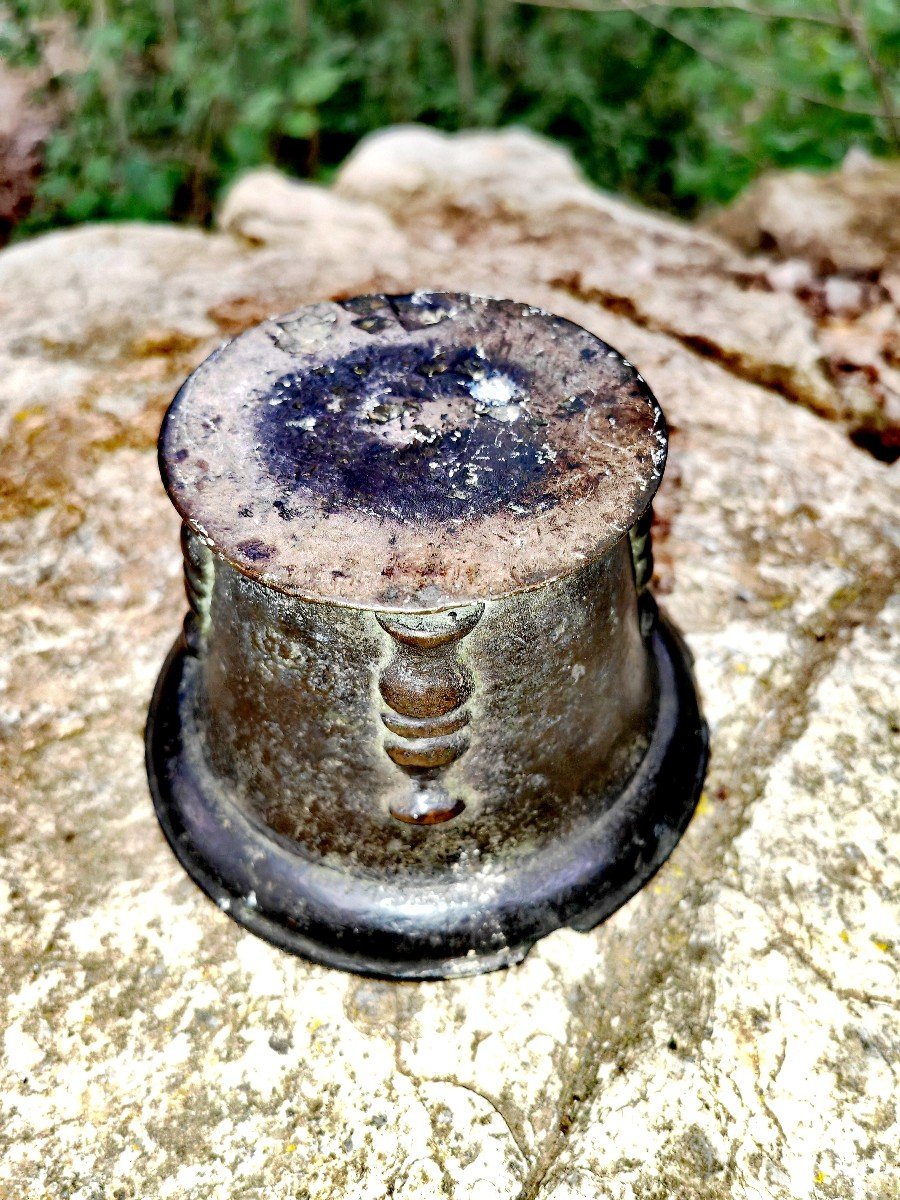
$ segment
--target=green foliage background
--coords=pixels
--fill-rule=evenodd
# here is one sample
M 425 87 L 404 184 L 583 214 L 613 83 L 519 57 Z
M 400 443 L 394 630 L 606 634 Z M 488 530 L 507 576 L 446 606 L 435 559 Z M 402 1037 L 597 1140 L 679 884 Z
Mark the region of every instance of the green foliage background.
M 37 200 L 25 230 L 97 218 L 173 218 L 207 222 L 221 187 L 247 167 L 270 161 L 300 176 L 326 177 L 365 133 L 391 123 L 417 121 L 445 129 L 518 123 L 568 143 L 590 177 L 602 186 L 687 215 L 706 204 L 727 201 L 766 165 L 827 167 L 838 163 L 853 144 L 883 155 L 895 148 L 900 25 L 895 0 L 777 0 L 760 0 L 747 11 L 742 0 L 686 0 L 680 5 L 631 0 L 571 0 L 593 11 L 580 11 L 546 0 L 540 5 L 500 0 L 74 0 L 63 3 L 34 0 L 7 8 L 0 19 L 0 51 L 19 63 L 38 60 L 50 23 L 63 17 L 74 27 L 80 62 L 49 82 L 68 115 L 49 143 Z

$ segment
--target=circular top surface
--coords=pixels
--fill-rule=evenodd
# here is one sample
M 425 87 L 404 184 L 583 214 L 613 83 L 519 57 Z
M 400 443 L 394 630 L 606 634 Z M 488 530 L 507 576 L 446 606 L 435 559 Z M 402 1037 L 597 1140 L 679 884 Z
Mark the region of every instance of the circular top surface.
M 257 326 L 217 350 L 190 376 L 168 411 L 160 438 L 160 459 L 166 488 L 177 509 L 217 553 L 245 574 L 290 594 L 359 607 L 425 611 L 512 594 L 570 573 L 612 546 L 640 517 L 658 488 L 667 450 L 662 411 L 639 374 L 617 352 L 579 326 L 535 308 L 513 302 L 445 293 L 416 293 L 316 304 Z

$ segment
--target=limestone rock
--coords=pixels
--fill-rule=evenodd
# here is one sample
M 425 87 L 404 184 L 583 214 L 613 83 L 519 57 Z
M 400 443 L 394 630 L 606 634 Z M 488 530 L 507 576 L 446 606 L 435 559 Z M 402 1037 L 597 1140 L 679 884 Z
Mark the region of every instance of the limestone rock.
M 822 275 L 843 272 L 865 275 L 878 272 L 900 257 L 900 224 L 896 218 L 900 204 L 900 162 L 853 158 L 839 172 L 817 173 L 798 170 L 766 173 L 727 208 L 710 218 L 709 225 L 748 252 L 774 250 L 779 256 L 801 258 L 811 263 Z
M 845 412 L 842 400 L 828 375 L 810 316 L 795 295 L 769 292 L 761 265 L 747 260 L 721 239 L 679 221 L 647 212 L 589 187 L 566 152 L 525 131 L 448 135 L 417 128 L 381 132 L 363 141 L 338 174 L 335 187 L 340 194 L 382 205 L 418 242 L 434 246 L 465 245 L 472 260 L 495 261 L 499 252 L 532 260 L 529 271 L 581 298 L 592 300 L 717 357 L 744 379 L 775 385 L 816 410 L 838 416 Z M 545 253 L 550 241 L 554 255 Z
M 481 218 L 516 217 L 534 223 L 546 212 L 557 214 L 564 209 L 592 208 L 600 198 L 589 188 L 567 151 L 524 130 L 512 129 L 497 133 L 478 132 L 449 135 L 426 127 L 408 126 L 381 131 L 364 139 L 340 170 L 334 187 L 338 195 L 377 204 L 403 223 L 418 215 L 432 218 L 444 209 L 472 214 Z
M 258 244 L 286 241 L 303 244 L 311 236 L 325 239 L 333 253 L 368 255 L 374 242 L 381 252 L 402 256 L 406 246 L 387 214 L 375 205 L 348 201 L 320 186 L 290 180 L 274 168 L 263 168 L 246 173 L 226 194 L 219 212 L 217 222 L 220 228 Z
M 749 252 L 764 250 L 785 260 L 770 269 L 766 277 L 781 292 L 793 292 L 815 322 L 817 342 L 839 403 L 822 409 L 842 416 L 860 442 L 890 461 L 900 453 L 900 378 L 897 371 L 900 336 L 900 226 L 896 215 L 900 204 L 900 162 L 880 162 L 859 154 L 849 155 L 841 171 L 817 174 L 803 171 L 773 172 L 765 175 L 730 206 L 710 219 L 707 226 Z
M 898 495 L 889 469 L 849 443 L 843 427 L 789 401 L 782 363 L 765 386 L 765 338 L 752 377 L 711 339 L 686 334 L 688 294 L 649 313 L 648 279 L 674 298 L 689 262 L 697 295 L 754 293 L 762 270 L 722 243 L 674 223 L 582 209 L 556 231 L 545 214 L 535 235 L 524 199 L 513 219 L 498 212 L 510 161 L 501 134 L 494 176 L 485 134 L 483 163 L 466 188 L 471 208 L 454 218 L 441 191 L 417 194 L 414 217 L 385 202 L 400 233 L 360 255 L 334 226 L 344 203 L 305 210 L 305 236 L 249 245 L 246 237 L 143 226 L 75 228 L 0 254 L 0 848 L 4 863 L 0 893 L 0 1195 L 22 1200 L 462 1198 L 466 1200 L 655 1200 L 660 1197 L 889 1200 L 896 1192 L 897 1097 L 890 1058 L 897 1035 L 897 654 Z M 292 959 L 243 932 L 200 895 L 175 862 L 154 822 L 143 769 L 142 727 L 154 679 L 183 612 L 177 518 L 158 484 L 154 440 L 165 405 L 183 375 L 221 338 L 266 314 L 332 295 L 431 285 L 491 291 L 546 305 L 598 332 L 638 364 L 667 409 L 672 452 L 657 511 L 657 591 L 693 648 L 714 746 L 705 796 L 682 844 L 652 884 L 594 933 L 557 932 L 510 972 L 436 985 L 365 981 Z M 577 284 L 614 245 L 638 306 Z M 561 165 L 559 187 L 587 190 Z

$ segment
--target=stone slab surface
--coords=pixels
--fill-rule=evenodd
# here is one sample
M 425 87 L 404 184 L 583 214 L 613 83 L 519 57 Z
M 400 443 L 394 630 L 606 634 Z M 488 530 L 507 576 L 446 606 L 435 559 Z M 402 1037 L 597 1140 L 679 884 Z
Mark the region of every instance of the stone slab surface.
M 658 1200 L 669 1197 L 888 1200 L 897 1192 L 898 715 L 897 488 L 890 469 L 850 443 L 839 407 L 823 420 L 814 322 L 789 294 L 778 311 L 758 280 L 776 264 L 746 259 L 716 236 L 633 210 L 587 189 L 561 151 L 518 133 L 439 143 L 403 130 L 363 145 L 330 192 L 278 183 L 268 210 L 264 180 L 246 179 L 221 233 L 135 225 L 71 229 L 0 254 L 0 965 L 0 1196 L 16 1200 L 452 1198 L 483 1200 Z M 180 380 L 221 340 L 264 316 L 318 300 L 430 286 L 504 294 L 581 322 L 636 363 L 663 404 L 672 430 L 669 469 L 658 501 L 656 593 L 689 638 L 712 730 L 713 758 L 705 796 L 681 846 L 654 882 L 599 930 L 553 934 L 510 972 L 440 984 L 385 984 L 331 972 L 282 955 L 229 923 L 184 877 L 154 824 L 142 763 L 142 726 L 153 681 L 182 615 L 178 521 L 158 482 L 154 443 L 164 409 Z M 716 333 L 711 298 L 725 290 L 733 340 Z M 582 286 L 616 261 L 615 285 Z M 772 344 L 764 331 L 778 318 L 790 335 Z M 349 237 L 355 204 L 369 238 Z

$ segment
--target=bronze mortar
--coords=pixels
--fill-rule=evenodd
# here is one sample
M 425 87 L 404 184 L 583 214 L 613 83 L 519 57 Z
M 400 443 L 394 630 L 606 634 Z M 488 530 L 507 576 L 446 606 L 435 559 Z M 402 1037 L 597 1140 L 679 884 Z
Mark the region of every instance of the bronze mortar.
M 168 494 L 181 516 L 189 614 L 157 684 L 147 729 L 147 762 L 158 818 L 175 854 L 197 884 L 240 924 L 288 950 L 330 965 L 385 977 L 428 978 L 487 971 L 520 960 L 536 939 L 565 924 L 584 931 L 606 917 L 647 881 L 674 848 L 695 806 L 706 765 L 707 737 L 684 644 L 651 599 L 650 505 L 663 473 L 667 442 L 663 412 L 640 375 L 615 350 L 574 324 L 527 305 L 455 294 L 417 293 L 317 304 L 263 323 L 220 348 L 189 377 L 167 413 L 160 439 L 160 465 Z

